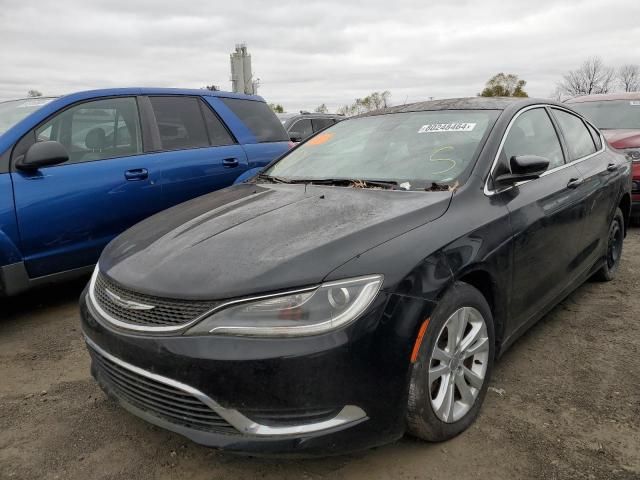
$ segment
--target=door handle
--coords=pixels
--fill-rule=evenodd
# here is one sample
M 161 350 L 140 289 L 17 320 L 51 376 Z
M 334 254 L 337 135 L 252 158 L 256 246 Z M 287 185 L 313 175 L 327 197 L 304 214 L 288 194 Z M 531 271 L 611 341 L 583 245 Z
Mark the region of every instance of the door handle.
M 238 166 L 239 164 L 239 162 L 237 158 L 225 158 L 227 159 L 223 159 L 223 164 L 224 168 L 233 168 Z
M 618 165 L 614 163 L 609 163 L 607 166 L 607 170 L 611 172 L 616 171 L 618 169 Z
M 567 188 L 574 189 L 581 185 L 582 184 L 584 180 L 581 178 L 571 178 L 567 184 Z
M 148 178 L 148 170 L 145 168 L 139 168 L 137 169 L 133 169 L 125 171 L 124 175 L 127 181 L 134 181 L 143 180 Z

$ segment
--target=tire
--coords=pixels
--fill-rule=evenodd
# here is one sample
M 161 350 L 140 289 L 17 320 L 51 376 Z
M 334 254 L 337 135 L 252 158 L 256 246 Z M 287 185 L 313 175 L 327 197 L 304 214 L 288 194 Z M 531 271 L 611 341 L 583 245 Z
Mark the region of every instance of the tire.
M 608 230 L 606 254 L 605 262 L 601 269 L 597 271 L 593 278 L 597 281 L 606 282 L 613 280 L 615 277 L 619 268 L 622 253 L 624 236 L 624 217 L 620 208 L 617 208 Z
M 427 327 L 415 361 L 411 368 L 406 419 L 408 434 L 424 440 L 434 442 L 445 441 L 463 432 L 475 421 L 484 400 L 492 371 L 495 351 L 495 336 L 492 312 L 485 298 L 477 289 L 463 282 L 456 282 L 444 295 L 434 310 Z M 462 330 L 463 334 L 457 345 L 464 347 L 466 342 L 472 338 L 472 333 L 477 334 L 477 338 L 468 344 L 467 351 L 476 350 L 476 354 L 464 359 L 465 353 L 449 356 L 448 352 L 455 343 L 449 344 L 448 333 Z M 448 401 L 447 391 L 453 392 L 453 403 Z M 452 371 L 456 373 L 438 376 L 438 372 Z M 433 380 L 429 381 L 430 366 L 433 373 Z M 462 329 L 454 327 L 461 324 L 465 325 Z M 470 388 L 463 388 L 462 382 Z M 445 386 L 453 384 L 449 390 Z M 455 379 L 449 384 L 449 378 Z M 482 321 L 484 329 L 479 325 Z M 465 390 L 466 402 L 463 394 Z

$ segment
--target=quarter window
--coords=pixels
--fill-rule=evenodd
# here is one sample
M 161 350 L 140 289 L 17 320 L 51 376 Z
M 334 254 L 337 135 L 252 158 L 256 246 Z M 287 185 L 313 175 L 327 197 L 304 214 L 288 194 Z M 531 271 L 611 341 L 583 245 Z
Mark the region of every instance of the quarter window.
M 570 160 L 573 161 L 594 153 L 596 150 L 593 139 L 584 122 L 579 117 L 559 109 L 553 109 L 554 114 L 559 124 L 567 144 L 569 152 Z
M 64 145 L 69 154 L 69 163 L 74 163 L 126 156 L 142 153 L 142 146 L 139 119 L 136 100 L 130 96 L 123 98 L 113 98 L 82 103 L 67 109 L 42 125 L 35 130 L 35 141 L 55 140 Z
M 271 142 L 288 141 L 289 139 L 283 126 L 269 106 L 265 102 L 230 98 L 221 98 L 221 100 L 245 125 L 253 134 L 258 142 Z
M 513 123 L 505 140 L 503 148 L 506 163 L 514 156 L 525 155 L 533 155 L 543 157 L 550 161 L 548 169 L 555 168 L 564 164 L 564 159 L 561 145 L 555 129 L 545 109 L 537 108 L 522 113 Z
M 602 147 L 602 143 L 601 138 L 599 133 L 595 128 L 588 124 L 587 125 L 587 126 L 592 136 L 594 142 L 596 146 L 596 150 L 600 150 Z
M 175 150 L 205 147 L 210 146 L 206 128 L 197 98 L 191 97 L 149 97 L 153 108 L 160 135 L 162 150 Z

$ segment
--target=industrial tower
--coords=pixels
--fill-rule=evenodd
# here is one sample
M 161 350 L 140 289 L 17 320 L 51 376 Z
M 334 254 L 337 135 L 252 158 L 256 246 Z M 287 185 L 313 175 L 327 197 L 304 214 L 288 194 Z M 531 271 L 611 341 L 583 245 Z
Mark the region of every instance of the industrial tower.
M 236 93 L 241 93 L 254 95 L 257 94 L 259 79 L 254 80 L 252 76 L 251 60 L 251 56 L 247 51 L 247 47 L 245 43 L 241 43 L 235 45 L 235 52 L 230 55 L 232 91 Z

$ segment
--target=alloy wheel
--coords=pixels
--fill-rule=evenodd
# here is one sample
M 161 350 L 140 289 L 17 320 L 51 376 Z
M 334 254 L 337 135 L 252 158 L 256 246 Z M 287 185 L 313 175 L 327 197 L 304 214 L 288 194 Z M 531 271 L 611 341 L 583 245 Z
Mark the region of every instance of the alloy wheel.
M 446 321 L 439 334 L 430 357 L 428 382 L 432 408 L 437 417 L 444 422 L 451 423 L 458 421 L 472 408 L 484 382 L 489 360 L 489 342 L 486 323 L 481 313 L 473 307 L 462 307 L 454 312 Z

